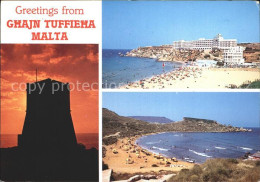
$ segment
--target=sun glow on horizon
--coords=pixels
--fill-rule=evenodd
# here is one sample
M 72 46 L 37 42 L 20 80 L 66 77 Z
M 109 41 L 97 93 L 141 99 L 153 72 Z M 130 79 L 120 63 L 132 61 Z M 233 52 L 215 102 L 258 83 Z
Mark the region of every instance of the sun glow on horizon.
M 1 49 L 1 53 L 2 57 L 1 62 L 2 69 L 1 70 L 1 134 L 20 134 L 24 123 L 26 112 L 26 83 L 31 83 L 36 81 L 36 67 L 38 70 L 37 77 L 37 81 L 43 80 L 49 78 L 62 82 L 67 83 L 67 82 L 74 83 L 78 82 L 82 83 L 87 82 L 91 85 L 93 83 L 98 83 L 98 45 L 86 45 L 82 44 L 78 45 L 62 44 L 30 44 L 2 44 Z M 77 88 L 70 93 L 71 112 L 74 128 L 76 133 L 98 133 L 98 90 L 77 91 Z M 21 85 L 21 89 L 17 86 Z M 15 82 L 17 85 L 13 86 Z M 98 85 L 94 88 L 97 89 Z

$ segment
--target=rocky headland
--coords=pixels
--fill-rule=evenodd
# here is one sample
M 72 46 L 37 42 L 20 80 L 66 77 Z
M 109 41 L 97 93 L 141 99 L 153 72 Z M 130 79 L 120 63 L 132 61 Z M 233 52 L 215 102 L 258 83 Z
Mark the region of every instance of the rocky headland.
M 129 52 L 127 52 L 125 56 L 133 57 L 150 58 L 156 59 L 158 61 L 167 61 L 184 62 L 188 61 L 205 60 L 212 60 L 221 61 L 223 58 L 223 53 L 222 51 L 218 49 L 211 50 L 179 50 L 173 49 L 171 45 L 161 45 L 163 46 L 158 46 L 140 47 L 136 49 L 134 49 Z
M 163 45 L 159 46 L 154 46 L 140 47 L 136 49 L 134 49 L 129 52 L 127 52 L 125 56 L 133 57 L 150 58 L 156 59 L 158 61 L 168 61 L 183 62 L 201 60 L 212 60 L 219 61 L 223 60 L 223 51 L 219 49 L 207 50 L 179 50 L 173 49 L 172 45 Z M 244 52 L 244 56 L 245 62 L 260 62 L 260 43 L 241 43 L 237 46 L 242 46 L 246 48 Z

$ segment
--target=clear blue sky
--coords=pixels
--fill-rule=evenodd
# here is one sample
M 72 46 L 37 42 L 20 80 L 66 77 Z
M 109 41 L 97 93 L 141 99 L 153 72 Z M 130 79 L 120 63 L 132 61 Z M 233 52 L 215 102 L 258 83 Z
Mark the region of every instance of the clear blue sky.
M 176 121 L 180 121 L 184 117 L 191 117 L 215 120 L 223 124 L 230 124 L 234 126 L 253 127 L 260 127 L 260 93 L 228 92 L 181 92 L 177 93 L 173 92 L 159 92 L 155 93 L 149 92 L 123 92 L 119 93 L 111 92 L 113 93 L 103 92 L 103 107 L 111 110 L 123 116 L 163 116 Z
M 183 1 L 112 1 L 103 1 L 102 13 L 103 39 L 103 49 L 131 49 L 143 46 L 169 44 L 177 40 L 195 40 L 199 38 L 213 38 L 216 34 L 221 33 L 225 39 L 230 39 L 234 38 L 241 42 L 259 42 L 259 5 L 254 1 Z

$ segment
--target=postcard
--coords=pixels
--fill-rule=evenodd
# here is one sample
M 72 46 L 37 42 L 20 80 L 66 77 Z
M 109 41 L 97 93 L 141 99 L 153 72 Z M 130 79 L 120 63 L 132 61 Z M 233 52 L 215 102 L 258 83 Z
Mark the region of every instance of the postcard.
M 40 1 L 36 3 L 31 1 L 3 1 L 1 7 L 1 108 L 1 180 L 8 181 L 98 181 L 99 177 L 99 54 L 101 40 L 101 2 L 55 2 Z

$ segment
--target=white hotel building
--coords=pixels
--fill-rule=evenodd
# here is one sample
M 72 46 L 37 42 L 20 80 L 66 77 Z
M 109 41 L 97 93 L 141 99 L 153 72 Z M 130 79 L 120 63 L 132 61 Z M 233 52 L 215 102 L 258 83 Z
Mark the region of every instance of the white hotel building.
M 237 46 L 237 40 L 235 39 L 224 39 L 221 34 L 219 34 L 213 39 L 206 39 L 202 38 L 198 40 L 190 41 L 186 41 L 182 40 L 173 42 L 173 48 L 176 49 L 182 49 L 201 50 L 211 50 L 215 48 L 223 50 L 224 56 L 224 62 L 230 64 L 242 64 L 244 63 L 243 54 L 244 48 L 240 46 Z

